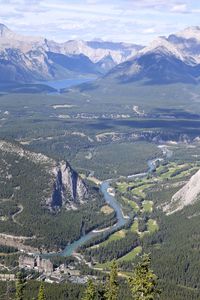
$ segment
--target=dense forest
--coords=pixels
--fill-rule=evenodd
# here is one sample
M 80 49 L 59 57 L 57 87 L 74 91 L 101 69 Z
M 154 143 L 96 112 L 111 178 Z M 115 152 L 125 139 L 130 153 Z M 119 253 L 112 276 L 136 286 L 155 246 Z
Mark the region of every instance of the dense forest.
M 118 277 L 118 267 L 115 259 L 112 263 L 110 273 L 105 276 L 105 280 L 94 282 L 92 278 L 88 279 L 86 287 L 80 285 L 70 284 L 60 284 L 62 285 L 55 284 L 49 285 L 42 282 L 40 283 L 32 280 L 30 281 L 26 281 L 22 272 L 17 273 L 17 276 L 15 286 L 11 283 L 0 283 L 1 287 L 0 297 L 8 297 L 17 300 L 27 300 L 31 299 L 44 300 L 68 299 L 73 300 L 77 299 L 86 300 L 108 300 L 133 299 L 137 300 L 144 299 L 157 299 L 157 296 L 162 292 L 158 287 L 158 279 L 157 277 L 150 268 L 150 259 L 149 255 L 144 255 L 135 267 L 132 273 L 125 279 Z
M 81 237 L 83 224 L 85 233 L 97 227 L 110 226 L 116 222 L 115 211 L 108 214 L 103 213 L 101 209 L 105 202 L 97 187 L 93 184 L 87 182 L 89 191 L 89 200 L 81 206 L 81 209 L 73 210 L 69 210 L 63 209 L 56 213 L 49 211 L 45 205 L 45 200 L 52 195 L 53 183 L 49 173 L 50 167 L 48 164 L 44 165 L 34 161 L 25 156 L 20 156 L 15 153 L 11 153 L 0 150 L 0 167 L 1 171 L 0 192 L 0 226 L 1 232 L 22 236 L 31 237 L 25 243 L 38 248 L 50 249 L 54 248 L 54 250 L 63 249 L 69 243 Z M 36 239 L 32 239 L 33 236 L 39 237 Z M 19 151 L 24 151 L 20 146 Z M 17 214 L 21 209 L 21 213 Z
M 114 119 L 112 114 L 129 113 L 132 101 L 132 94 L 129 104 L 129 109 L 112 98 L 109 105 L 102 105 L 102 98 L 97 104 L 95 113 L 83 97 L 78 99 L 76 92 L 72 92 L 68 101 L 69 105 L 73 99 L 75 105 L 71 108 L 53 109 L 54 104 L 66 104 L 67 94 L 63 95 L 0 95 L 1 113 L 0 137 L 10 140 L 25 149 L 45 154 L 56 160 L 65 159 L 69 160 L 80 173 L 86 176 L 95 176 L 99 179 L 113 178 L 118 179 L 121 175 L 126 176 L 140 172 L 147 171 L 147 161 L 156 157 L 163 158 L 162 151 L 157 146 L 166 141 L 175 141 L 166 145 L 174 154 L 151 174 L 148 182 L 136 184 L 129 179 L 126 184 L 131 186 L 123 191 L 123 184 L 126 178 L 120 177 L 122 190 L 116 189 L 116 197 L 123 208 L 123 213 L 130 217 L 128 225 L 112 235 L 102 234 L 85 244 L 79 249 L 88 261 L 91 261 L 99 267 L 101 275 L 96 270 L 88 268 L 84 265 L 80 267 L 82 273 L 103 278 L 109 269 L 109 263 L 116 258 L 120 272 L 127 274 L 133 270 L 133 265 L 139 260 L 140 254 L 151 252 L 152 267 L 159 278 L 158 286 L 162 291 L 159 299 L 168 300 L 174 299 L 181 300 L 200 299 L 199 270 L 199 226 L 198 217 L 193 216 L 200 211 L 199 202 L 171 216 L 166 216 L 158 206 L 170 199 L 177 190 L 179 182 L 187 180 L 194 170 L 190 172 L 191 164 L 198 164 L 200 145 L 194 138 L 200 134 L 198 120 L 178 119 L 132 118 L 128 120 Z M 23 157 L 19 159 L 15 154 L 1 154 L 0 209 L 0 227 L 2 232 L 32 237 L 36 234 L 37 240 L 30 239 L 25 242 L 33 246 L 58 250 L 65 247 L 70 242 L 80 237 L 83 223 L 87 232 L 97 227 L 101 228 L 113 225 L 116 221 L 115 213 L 105 214 L 100 210 L 105 203 L 96 186 L 90 183 L 90 194 L 95 200 L 83 205 L 80 210 L 72 211 L 61 211 L 56 214 L 48 211 L 43 205 L 44 191 L 49 192 L 48 176 L 42 167 Z M 86 287 L 70 283 L 57 285 L 44 283 L 47 299 L 82 299 Z M 17 249 L 1 247 L 0 262 L 8 266 L 16 267 L 18 258 Z M 37 299 L 40 283 L 34 280 L 26 282 L 24 294 L 27 299 Z M 131 299 L 128 283 L 120 278 L 119 291 L 120 299 Z M 153 201 L 153 210 L 144 212 L 144 200 Z M 157 221 L 157 228 L 148 234 L 144 233 L 150 231 L 149 220 Z M 54 261 L 56 266 L 63 261 L 61 257 L 55 257 Z M 15 288 L 13 284 L 9 283 L 11 293 L 14 299 Z M 13 217 L 20 209 L 20 203 L 24 209 L 13 221 Z M 2 291 L 7 291 L 6 283 L 1 283 Z M 60 115 L 67 115 L 68 119 L 62 119 Z M 161 176 L 164 181 L 155 183 Z M 144 188 L 145 196 L 139 190 Z M 138 222 L 133 221 L 138 214 Z M 8 111 L 9 115 L 4 115 L 4 111 Z M 165 113 L 161 110 L 159 116 Z M 187 144 L 185 140 L 192 142 Z M 1 254 L 10 253 L 7 256 Z

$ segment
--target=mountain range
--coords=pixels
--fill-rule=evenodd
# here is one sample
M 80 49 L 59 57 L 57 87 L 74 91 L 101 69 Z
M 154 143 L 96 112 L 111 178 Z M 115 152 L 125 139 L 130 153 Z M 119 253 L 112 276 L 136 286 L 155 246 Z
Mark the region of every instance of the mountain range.
M 141 80 L 149 84 L 182 82 L 187 83 L 198 83 L 200 71 L 200 27 L 189 27 L 184 30 L 166 37 L 159 37 L 145 47 L 140 45 L 124 43 L 97 41 L 70 40 L 63 43 L 59 43 L 40 37 L 32 37 L 20 35 L 12 31 L 4 25 L 0 23 L 0 81 L 5 83 L 12 82 L 30 83 L 38 81 L 77 77 L 80 76 L 103 76 L 104 80 L 108 78 L 115 79 L 120 82 L 124 83 L 137 81 Z
M 177 82 L 192 83 L 198 83 L 200 75 L 200 27 L 189 27 L 182 31 L 171 35 L 168 37 L 160 37 L 156 39 L 149 45 L 138 51 L 136 55 L 112 69 L 106 76 L 106 78 L 112 78 L 116 79 L 120 82 L 132 82 L 142 80 L 149 84 L 159 83 L 173 83 Z
M 22 36 L 12 31 L 3 24 L 0 24 L 0 82 L 8 83 L 9 82 L 15 82 L 28 83 L 36 81 L 69 78 L 86 75 L 99 75 L 103 74 L 118 64 L 124 61 L 135 54 L 143 46 L 121 43 L 117 43 L 98 41 L 84 42 L 86 41 L 68 41 L 64 43 L 59 43 L 39 37 Z

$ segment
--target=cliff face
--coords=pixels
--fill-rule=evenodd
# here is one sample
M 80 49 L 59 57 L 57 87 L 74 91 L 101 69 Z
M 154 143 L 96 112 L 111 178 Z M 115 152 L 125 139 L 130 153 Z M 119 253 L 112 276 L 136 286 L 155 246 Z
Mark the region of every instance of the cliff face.
M 88 197 L 88 193 L 87 188 L 85 184 L 76 171 L 72 169 L 72 168 L 68 162 L 62 162 L 56 167 L 54 171 L 55 177 L 55 181 L 53 186 L 53 190 L 51 199 L 51 203 L 50 203 L 52 208 L 58 207 L 62 207 L 64 206 L 68 208 L 72 208 L 76 206 L 78 204 L 84 203 Z
M 41 184 L 45 187 L 43 188 L 44 194 L 40 200 L 43 206 L 50 209 L 65 207 L 68 209 L 76 209 L 78 205 L 87 202 L 89 192 L 88 191 L 87 186 L 77 172 L 71 167 L 69 163 L 63 161 L 59 163 L 56 161 L 40 153 L 35 153 L 25 149 L 17 143 L 10 143 L 0 139 L 0 162 L 1 180 L 7 184 L 10 179 L 16 175 L 11 173 L 14 168 L 9 160 L 11 156 L 13 158 L 11 161 L 14 165 L 17 164 L 18 160 L 23 160 L 25 164 L 33 163 L 45 174 L 44 183 L 42 180 Z M 13 194 L 15 190 L 13 186 Z
M 199 171 L 195 173 L 185 185 L 175 194 L 173 196 L 170 203 L 165 205 L 162 210 L 168 215 L 172 214 L 183 209 L 186 206 L 194 204 L 197 201 L 200 194 L 200 169 Z

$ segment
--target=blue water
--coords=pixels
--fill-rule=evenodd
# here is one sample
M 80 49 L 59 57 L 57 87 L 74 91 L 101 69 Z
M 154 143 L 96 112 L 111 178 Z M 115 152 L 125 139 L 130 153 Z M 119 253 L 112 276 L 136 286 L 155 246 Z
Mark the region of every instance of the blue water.
M 109 233 L 111 233 L 115 231 L 119 228 L 125 225 L 127 221 L 127 219 L 123 216 L 120 204 L 117 201 L 113 196 L 109 194 L 107 190 L 110 186 L 108 181 L 106 181 L 101 184 L 100 188 L 106 202 L 115 210 L 117 219 L 117 223 L 113 226 L 112 227 L 105 230 L 104 232 Z M 82 245 L 89 240 L 94 237 L 101 234 L 103 232 L 99 233 L 95 232 L 92 231 L 87 234 L 81 237 L 79 240 L 75 241 L 66 247 L 60 254 L 60 255 L 64 256 L 68 256 L 72 255 L 72 253 L 76 251 L 78 247 Z
M 108 204 L 115 210 L 117 219 L 117 223 L 113 226 L 109 228 L 104 231 L 106 233 L 112 233 L 123 226 L 128 222 L 128 218 L 124 218 L 121 207 L 117 200 L 111 195 L 107 191 L 110 186 L 109 182 L 112 182 L 112 180 L 107 180 L 102 183 L 100 187 L 102 193 L 107 204 Z M 58 253 L 59 255 L 64 256 L 70 256 L 77 250 L 79 246 L 83 245 L 84 243 L 88 241 L 92 238 L 102 234 L 102 232 L 100 233 L 91 231 L 85 235 L 80 238 L 79 240 L 75 241 L 66 247 L 62 252 Z M 146 173 L 142 173 L 128 176 L 128 178 L 130 178 L 134 176 L 134 178 L 140 178 L 147 175 L 147 174 L 152 172 L 155 168 L 155 161 L 157 160 L 161 160 L 159 157 L 158 159 L 150 160 L 147 163 L 148 167 L 148 171 Z M 167 154 L 166 156 L 172 155 L 171 151 L 170 153 L 165 153 Z
M 107 180 L 102 183 L 100 187 L 102 193 L 107 204 L 108 204 L 115 210 L 117 219 L 117 223 L 113 226 L 104 231 L 104 232 L 109 233 L 111 233 L 115 231 L 123 226 L 128 222 L 128 218 L 124 218 L 121 207 L 117 200 L 111 195 L 107 191 L 110 186 L 109 182 L 112 182 L 112 180 Z M 65 256 L 69 256 L 73 254 L 73 252 L 75 252 L 79 246 L 83 245 L 84 243 L 88 241 L 92 238 L 101 234 L 96 232 L 91 231 L 85 235 L 80 238 L 79 240 L 75 241 L 66 247 L 60 254 L 60 255 Z M 148 164 L 148 172 L 134 175 L 134 177 L 137 177 L 146 176 L 148 173 L 153 171 L 155 167 L 155 160 L 149 160 L 147 164 Z

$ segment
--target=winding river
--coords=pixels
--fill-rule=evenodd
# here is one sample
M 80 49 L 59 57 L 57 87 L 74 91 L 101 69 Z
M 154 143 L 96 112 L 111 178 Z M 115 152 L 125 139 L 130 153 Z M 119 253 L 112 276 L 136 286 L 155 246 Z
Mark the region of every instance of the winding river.
M 63 256 L 69 256 L 73 254 L 73 252 L 75 252 L 79 246 L 83 245 L 84 243 L 88 241 L 92 238 L 98 235 L 103 232 L 110 233 L 111 233 L 115 231 L 119 228 L 125 225 L 128 219 L 125 217 L 123 215 L 121 207 L 117 200 L 108 192 L 108 190 L 110 186 L 109 181 L 105 181 L 101 183 L 100 189 L 106 202 L 110 206 L 115 210 L 117 219 L 117 223 L 111 227 L 99 232 L 94 230 L 81 237 L 79 240 L 75 241 L 66 247 L 61 254 Z
M 113 180 L 107 180 L 103 182 L 102 181 L 100 188 L 101 191 L 107 204 L 110 206 L 115 210 L 117 219 L 117 223 L 111 227 L 106 229 L 100 232 L 109 233 L 112 233 L 123 226 L 127 223 L 129 218 L 123 215 L 120 203 L 116 200 L 114 196 L 110 194 L 108 190 L 110 186 L 110 182 Z M 78 248 L 79 247 L 92 238 L 97 236 L 101 233 L 99 232 L 94 230 L 93 230 L 83 236 L 79 239 L 68 245 L 66 247 L 60 254 L 62 256 L 71 256 Z M 158 161 L 160 161 L 164 159 L 162 158 L 155 158 L 157 159 L 149 160 L 147 163 L 148 167 L 148 171 L 144 173 L 141 173 L 128 176 L 127 178 L 137 178 L 146 176 L 147 174 L 152 172 L 155 168 L 157 160 Z M 164 155 L 168 158 L 172 155 L 172 152 L 166 148 L 162 149 Z

